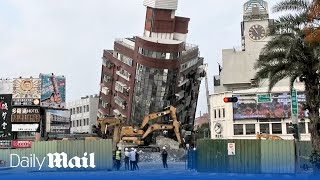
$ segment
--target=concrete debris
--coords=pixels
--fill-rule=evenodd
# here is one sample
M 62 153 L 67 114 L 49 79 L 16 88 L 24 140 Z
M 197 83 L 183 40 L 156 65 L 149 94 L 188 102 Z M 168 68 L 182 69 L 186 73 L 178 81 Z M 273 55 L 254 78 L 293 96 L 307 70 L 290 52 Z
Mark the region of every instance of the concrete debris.
M 156 153 L 152 152 L 142 152 L 140 156 L 140 161 L 145 162 L 162 162 L 161 152 L 162 152 L 162 148 L 165 147 L 168 153 L 168 161 L 173 162 L 178 162 L 185 161 L 186 157 L 186 152 L 183 148 L 179 148 L 179 143 L 176 141 L 175 141 L 172 139 L 161 136 L 158 136 L 156 139 L 156 146 L 158 146 L 159 147 L 161 151 L 159 152 Z
M 184 162 L 186 158 L 186 151 L 183 149 L 173 150 L 175 149 L 168 149 L 167 147 L 168 157 L 168 161 L 173 162 Z M 144 151 L 140 152 L 140 156 L 139 160 L 142 162 L 155 162 L 159 163 L 162 162 L 161 152 L 142 152 Z
M 169 148 L 173 150 L 179 150 L 179 143 L 176 141 L 175 141 L 172 139 L 161 136 L 157 136 L 159 137 L 156 137 L 156 145 L 161 147 L 166 146 L 164 147 Z

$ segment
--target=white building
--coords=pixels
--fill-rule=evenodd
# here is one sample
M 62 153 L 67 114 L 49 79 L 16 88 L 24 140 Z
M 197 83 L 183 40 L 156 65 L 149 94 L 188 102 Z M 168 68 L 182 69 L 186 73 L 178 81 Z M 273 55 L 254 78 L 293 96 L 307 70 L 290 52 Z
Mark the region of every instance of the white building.
M 293 139 L 293 135 L 292 120 L 290 115 L 291 102 L 288 95 L 283 95 L 290 91 L 289 86 L 278 87 L 280 86 L 273 88 L 271 94 L 275 95 L 271 98 L 279 102 L 279 107 L 281 115 L 275 116 L 276 109 L 272 110 L 273 114 L 269 112 L 263 113 L 264 105 L 268 108 L 277 108 L 273 103 L 258 103 L 257 98 L 257 94 L 265 94 L 269 92 L 267 87 L 229 92 L 223 92 L 214 94 L 210 96 L 211 112 L 211 139 L 256 139 L 256 133 L 266 133 L 276 135 L 281 137 L 284 139 Z M 310 140 L 310 135 L 308 129 L 310 120 L 307 118 L 307 114 L 299 109 L 299 124 L 301 140 Z M 304 87 L 298 84 L 294 86 L 298 93 L 298 102 L 304 102 L 304 97 L 298 92 L 304 92 Z M 233 96 L 238 97 L 238 103 L 226 103 L 223 101 L 224 97 L 231 97 Z M 260 113 L 254 113 L 259 110 Z M 249 112 L 244 112 L 243 110 L 247 111 Z
M 219 75 L 214 77 L 214 92 L 210 97 L 211 135 L 213 139 L 219 138 L 228 139 L 256 139 L 256 133 L 266 133 L 278 135 L 285 139 L 293 139 L 291 124 L 292 120 L 290 115 L 291 111 L 291 103 L 289 95 L 285 94 L 289 92 L 289 83 L 286 79 L 278 83 L 271 93 L 271 97 L 272 102 L 268 103 L 258 103 L 257 98 L 257 94 L 266 94 L 268 89 L 268 81 L 264 80 L 259 84 L 253 79 L 256 72 L 254 65 L 260 54 L 261 50 L 271 38 L 270 33 L 272 30 L 269 26 L 274 22 L 269 17 L 268 3 L 262 0 L 250 0 L 243 6 L 244 12 L 243 21 L 241 24 L 242 51 L 237 51 L 234 49 L 226 49 L 222 50 L 222 66 L 219 70 Z M 301 140 L 309 140 L 310 136 L 308 133 L 308 119 L 300 116 L 299 118 L 301 131 Z M 237 103 L 224 103 L 223 98 L 237 96 L 239 100 Z M 296 82 L 295 87 L 300 94 L 305 90 L 301 84 Z M 282 108 L 281 115 L 274 115 L 276 106 Z M 248 113 L 257 113 L 251 116 L 245 116 L 244 108 L 248 108 Z M 265 115 L 268 110 L 274 114 Z
M 98 107 L 99 99 L 98 95 L 92 95 L 84 97 L 83 97 L 79 100 L 74 101 L 69 103 L 68 104 L 67 108 L 71 111 L 71 133 L 92 133 L 92 126 L 96 124 L 97 118 Z

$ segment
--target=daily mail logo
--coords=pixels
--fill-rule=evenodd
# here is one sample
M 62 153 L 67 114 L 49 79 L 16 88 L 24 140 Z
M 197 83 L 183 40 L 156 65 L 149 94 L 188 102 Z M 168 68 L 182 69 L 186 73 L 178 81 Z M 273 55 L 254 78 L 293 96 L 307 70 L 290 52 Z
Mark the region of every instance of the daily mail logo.
M 39 158 L 34 154 L 30 154 L 30 156 L 25 156 L 21 157 L 17 154 L 11 154 L 10 157 L 10 167 L 17 168 L 17 167 L 28 168 L 38 168 L 39 172 L 44 166 L 44 162 L 48 157 L 48 162 L 49 162 L 47 166 L 50 168 L 96 168 L 95 164 L 94 153 L 90 153 L 88 157 L 87 158 L 88 153 L 86 152 L 85 152 L 83 157 L 81 157 L 75 156 L 70 159 L 68 159 L 68 155 L 66 153 L 62 152 L 63 153 L 49 153 L 48 152 L 47 157 L 41 158 L 43 159 Z

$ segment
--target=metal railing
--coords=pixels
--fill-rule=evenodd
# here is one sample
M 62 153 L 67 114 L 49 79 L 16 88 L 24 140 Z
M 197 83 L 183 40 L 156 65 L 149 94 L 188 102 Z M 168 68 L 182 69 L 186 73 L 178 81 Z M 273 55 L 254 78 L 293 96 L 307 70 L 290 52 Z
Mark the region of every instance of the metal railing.
M 124 41 L 126 40 L 122 38 L 119 38 L 114 41 L 124 46 L 129 48 L 130 49 L 134 50 L 134 46 L 131 45 Z

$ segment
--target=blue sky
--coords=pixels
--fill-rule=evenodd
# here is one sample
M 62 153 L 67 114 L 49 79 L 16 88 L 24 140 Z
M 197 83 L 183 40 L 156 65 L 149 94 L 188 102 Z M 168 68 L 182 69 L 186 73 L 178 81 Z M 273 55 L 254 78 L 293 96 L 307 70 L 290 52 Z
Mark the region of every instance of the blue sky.
M 37 76 L 41 73 L 53 73 L 66 76 L 66 84 L 67 88 L 66 97 L 67 101 L 75 100 L 86 95 L 98 93 L 99 88 L 103 49 L 113 49 L 113 42 L 115 38 L 130 37 L 143 34 L 145 13 L 145 8 L 140 0 L 33 0 L 0 0 L 0 60 L 1 66 L 0 77 L 7 78 Z M 209 65 L 209 83 L 210 93 L 213 92 L 213 75 L 218 73 L 217 62 L 221 63 L 221 49 L 240 48 L 240 23 L 242 19 L 242 6 L 247 0 L 226 0 L 222 1 L 210 0 L 179 0 L 177 15 L 191 18 L 187 42 L 199 45 L 201 55 Z M 198 112 L 207 112 L 207 105 L 205 99 L 205 85 L 203 80 L 198 105 Z M 269 8 L 273 5 L 281 0 L 271 0 L 269 4 Z M 271 13 L 271 17 L 276 16 Z

